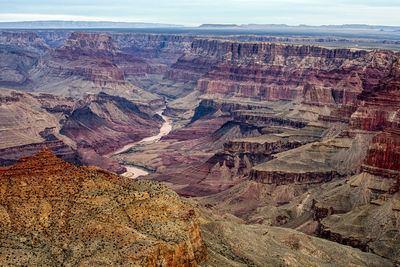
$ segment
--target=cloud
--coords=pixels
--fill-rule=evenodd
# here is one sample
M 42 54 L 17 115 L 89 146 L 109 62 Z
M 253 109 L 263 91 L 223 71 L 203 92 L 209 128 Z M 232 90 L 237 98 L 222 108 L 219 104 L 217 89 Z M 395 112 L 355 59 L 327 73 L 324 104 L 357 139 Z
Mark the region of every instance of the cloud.
M 4 13 L 6 14 L 1 14 L 0 19 L 1 22 L 20 21 L 35 21 L 56 20 L 79 21 L 121 21 L 121 18 L 111 17 L 107 17 L 85 16 L 74 15 L 52 14 L 35 14 L 13 13 Z
M 185 0 L 171 0 L 167 1 L 153 0 L 136 0 L 132 1 L 122 0 L 89 0 L 85 1 L 77 0 L 62 1 L 38 0 L 34 1 L 22 0 L 0 0 L 0 21 L 43 20 L 95 20 L 156 22 L 192 25 L 198 25 L 204 23 L 227 23 L 246 24 L 250 23 L 269 24 L 288 24 L 292 25 L 303 24 L 317 25 L 326 24 L 346 24 L 355 23 L 360 24 L 399 25 L 398 14 L 400 14 L 400 1 L 384 0 L 380 1 L 366 0 L 354 0 L 350 1 L 342 0 L 204 0 L 191 1 Z

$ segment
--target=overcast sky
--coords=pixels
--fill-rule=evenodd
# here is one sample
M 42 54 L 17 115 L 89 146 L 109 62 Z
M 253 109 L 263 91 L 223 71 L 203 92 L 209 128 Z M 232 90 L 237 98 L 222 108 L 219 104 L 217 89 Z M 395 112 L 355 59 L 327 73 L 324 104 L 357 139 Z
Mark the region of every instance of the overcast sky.
M 116 21 L 169 23 L 193 26 L 205 23 L 266 24 L 286 24 L 293 25 L 304 24 L 315 25 L 338 24 L 363 24 L 400 26 L 400 0 L 320 0 L 190 0 L 91 0 L 87 1 L 81 0 L 0 0 L 0 21 L 54 20 L 101 20 Z

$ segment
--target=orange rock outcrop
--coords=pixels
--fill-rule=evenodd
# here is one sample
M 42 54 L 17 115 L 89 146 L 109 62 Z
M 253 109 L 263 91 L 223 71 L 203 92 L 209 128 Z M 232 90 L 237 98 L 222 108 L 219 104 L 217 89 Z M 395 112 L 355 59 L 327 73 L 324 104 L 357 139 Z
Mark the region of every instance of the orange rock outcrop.
M 0 263 L 7 265 L 60 265 L 83 266 L 103 265 L 146 266 L 195 266 L 206 259 L 206 250 L 201 237 L 197 219 L 193 208 L 159 183 L 150 181 L 136 181 L 121 177 L 100 169 L 76 167 L 54 156 L 47 148 L 33 157 L 21 158 L 14 166 L 0 169 L 0 254 Z

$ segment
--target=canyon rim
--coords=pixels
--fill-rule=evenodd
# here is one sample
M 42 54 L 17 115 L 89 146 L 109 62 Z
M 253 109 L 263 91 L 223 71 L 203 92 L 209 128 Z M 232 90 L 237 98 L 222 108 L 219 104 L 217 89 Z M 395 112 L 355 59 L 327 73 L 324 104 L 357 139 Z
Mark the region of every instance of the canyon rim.
M 176 21 L 169 23 L 49 20 L 0 23 L 0 266 L 400 266 L 400 26 L 376 26 L 381 5 L 374 8 L 376 22 L 316 26 L 261 23 L 257 24 L 221 23 L 186 26 Z M 212 5 L 217 13 L 220 2 L 236 2 L 229 10 L 240 21 L 239 7 L 248 12 L 242 1 L 215 1 Z M 250 7 L 263 9 L 262 1 L 252 1 Z M 296 7 L 300 2 L 307 6 L 311 1 L 287 1 Z M 99 9 L 89 3 L 95 13 L 106 7 L 99 3 Z M 202 14 L 205 3 L 198 3 L 198 13 Z M 390 7 L 400 11 L 400 6 L 394 2 Z M 163 7 L 155 5 L 152 10 L 156 13 Z M 66 10 L 73 9 L 62 1 Z

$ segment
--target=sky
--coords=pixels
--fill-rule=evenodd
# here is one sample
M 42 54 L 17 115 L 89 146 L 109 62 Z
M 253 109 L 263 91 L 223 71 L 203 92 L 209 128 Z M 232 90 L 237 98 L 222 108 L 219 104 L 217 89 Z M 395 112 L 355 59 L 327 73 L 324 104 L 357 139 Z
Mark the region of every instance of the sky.
M 68 0 L 0 0 L 0 21 L 62 20 L 111 21 L 140 22 L 146 22 L 180 24 L 188 26 L 195 26 L 208 23 L 235 24 L 285 24 L 292 25 L 305 24 L 309 25 L 346 24 L 364 24 L 400 26 L 400 0 L 313 0 L 130 0 Z

